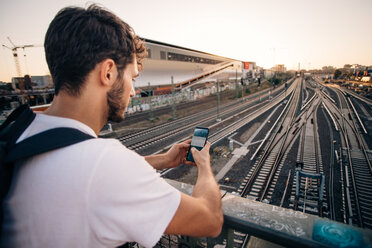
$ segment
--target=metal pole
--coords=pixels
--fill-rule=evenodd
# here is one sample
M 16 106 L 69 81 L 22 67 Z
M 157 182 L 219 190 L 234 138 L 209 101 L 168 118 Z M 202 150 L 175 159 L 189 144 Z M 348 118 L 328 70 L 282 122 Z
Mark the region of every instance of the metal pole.
M 236 77 L 235 81 L 236 89 L 236 98 L 238 98 L 238 88 L 237 75 L 237 68 L 236 71 Z
M 172 119 L 175 120 L 176 118 L 176 103 L 175 96 L 174 81 L 173 76 L 171 76 L 172 92 L 172 97 L 173 101 L 171 102 L 173 102 L 172 107 Z
M 220 106 L 220 102 L 219 87 L 219 81 L 217 81 L 217 117 L 216 121 L 218 122 L 221 121 L 220 115 L 219 104 Z
M 151 121 L 153 120 L 153 116 L 152 103 L 152 98 L 150 92 L 151 88 L 150 90 L 150 82 L 148 82 L 148 91 L 149 107 L 150 107 L 149 120 Z

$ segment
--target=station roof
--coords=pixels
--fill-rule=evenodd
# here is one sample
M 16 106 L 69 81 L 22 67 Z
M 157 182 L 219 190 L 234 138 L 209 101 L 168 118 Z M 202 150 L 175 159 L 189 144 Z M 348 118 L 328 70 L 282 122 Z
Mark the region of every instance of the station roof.
M 216 56 L 225 59 L 235 61 L 241 61 L 239 60 L 238 60 L 226 57 L 213 54 L 205 52 L 204 52 L 197 50 L 184 47 L 171 44 L 163 42 L 157 41 L 151 39 L 140 37 L 143 40 L 147 43 L 151 43 L 155 44 L 169 47 L 174 48 L 185 50 L 189 51 L 203 54 L 207 55 Z

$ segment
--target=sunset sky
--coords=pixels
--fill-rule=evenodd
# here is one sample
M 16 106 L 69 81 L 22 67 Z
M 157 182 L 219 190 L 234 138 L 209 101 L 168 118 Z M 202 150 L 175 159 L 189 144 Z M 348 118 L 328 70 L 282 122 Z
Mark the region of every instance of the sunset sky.
M 299 62 L 304 69 L 320 68 L 326 65 L 341 67 L 345 64 L 353 64 L 372 65 L 372 19 L 371 15 L 372 5 L 371 0 L 270 0 L 192 0 L 184 1 L 174 0 L 138 1 L 116 0 L 103 0 L 95 2 L 106 7 L 132 26 L 138 35 L 142 37 L 244 61 L 253 61 L 267 69 L 275 64 L 285 64 L 288 69 L 297 69 Z M 8 35 L 16 45 L 43 45 L 44 36 L 50 22 L 61 8 L 71 5 L 84 7 L 93 2 L 74 0 L 0 0 L 0 43 L 11 46 L 7 39 Z M 49 74 L 44 55 L 43 46 L 25 49 L 27 57 L 25 62 L 23 51 L 19 52 L 22 74 L 41 75 Z M 8 82 L 17 74 L 11 51 L 2 47 L 0 51 L 0 81 Z

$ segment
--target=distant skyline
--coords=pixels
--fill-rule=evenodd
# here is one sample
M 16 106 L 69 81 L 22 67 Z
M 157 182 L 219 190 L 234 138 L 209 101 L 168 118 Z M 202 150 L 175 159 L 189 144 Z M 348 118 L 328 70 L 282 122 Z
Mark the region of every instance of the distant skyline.
M 190 0 L 186 1 L 168 0 L 149 1 L 103 0 L 94 2 L 112 11 L 134 28 L 135 32 L 142 37 L 244 61 L 253 61 L 266 69 L 278 64 L 284 64 L 289 69 L 297 69 L 299 62 L 302 69 L 314 69 L 329 65 L 342 68 L 344 64 L 353 64 L 372 65 L 372 33 L 370 29 L 372 22 L 370 11 L 372 7 L 372 0 L 311 0 L 264 0 L 260 1 L 244 0 Z M 16 45 L 43 45 L 45 33 L 51 20 L 61 8 L 71 5 L 85 7 L 93 2 L 77 0 L 59 0 L 55 1 L 41 0 L 0 0 L 0 45 L 12 46 L 7 39 L 9 36 Z M 22 51 L 18 52 L 22 74 L 41 75 L 49 74 L 43 47 L 35 47 L 24 50 L 27 56 L 26 63 Z M 10 49 L 0 48 L 0 81 L 10 82 L 12 76 L 17 76 L 13 57 Z

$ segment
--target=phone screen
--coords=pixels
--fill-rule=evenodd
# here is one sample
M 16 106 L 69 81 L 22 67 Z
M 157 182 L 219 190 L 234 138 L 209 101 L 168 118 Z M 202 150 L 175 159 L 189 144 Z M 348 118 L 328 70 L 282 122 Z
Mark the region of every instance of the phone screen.
M 204 146 L 206 143 L 209 132 L 209 130 L 208 128 L 196 127 L 194 131 L 194 132 L 189 150 L 187 155 L 186 160 L 194 162 L 191 151 L 190 150 L 193 146 L 194 147 L 199 150 L 201 150 Z

